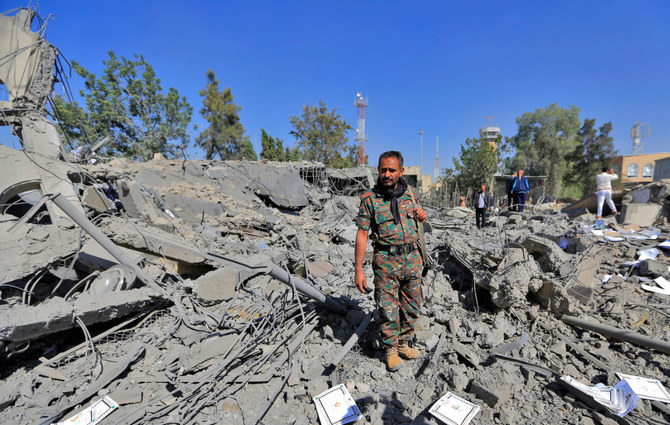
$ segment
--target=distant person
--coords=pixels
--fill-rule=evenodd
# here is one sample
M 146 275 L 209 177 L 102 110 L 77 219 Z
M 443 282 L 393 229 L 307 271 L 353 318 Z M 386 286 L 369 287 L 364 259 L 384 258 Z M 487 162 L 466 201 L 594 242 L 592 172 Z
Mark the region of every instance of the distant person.
M 603 205 L 606 200 L 613 214 L 617 214 L 617 210 L 612 198 L 612 192 L 611 181 L 618 179 L 618 175 L 614 173 L 612 168 L 602 167 L 602 173 L 596 176 L 597 186 L 597 199 L 598 203 L 597 210 L 597 214 L 596 218 L 598 219 L 602 217 L 602 213 Z
M 524 170 L 518 170 L 518 176 L 514 180 L 512 190 L 516 196 L 516 200 L 519 212 L 523 212 L 525 204 L 527 194 L 530 189 L 528 179 L 524 175 Z
M 459 201 L 459 207 L 466 207 L 465 199 L 466 199 L 465 195 L 460 195 Z
M 486 226 L 486 220 L 487 212 L 490 211 L 491 205 L 493 205 L 493 198 L 490 192 L 486 191 L 486 185 L 482 184 L 479 190 L 474 194 L 473 204 L 475 208 L 476 219 L 476 223 L 477 229 L 481 229 L 481 228 Z
M 517 172 L 515 171 L 511 176 L 507 178 L 506 182 L 507 204 L 509 210 L 516 211 L 515 194 L 513 190 L 514 182 L 517 177 Z

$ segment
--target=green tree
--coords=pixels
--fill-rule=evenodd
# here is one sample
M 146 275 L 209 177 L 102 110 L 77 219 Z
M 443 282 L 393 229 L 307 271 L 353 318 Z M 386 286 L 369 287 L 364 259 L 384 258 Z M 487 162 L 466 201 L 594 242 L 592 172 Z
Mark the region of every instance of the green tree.
M 284 162 L 291 161 L 300 161 L 300 152 L 297 147 L 291 148 L 283 146 L 283 141 L 278 138 L 274 138 L 268 134 L 264 129 L 261 129 L 262 133 L 261 138 L 262 151 L 260 155 L 261 159 L 265 159 L 271 161 L 280 161 Z
M 515 169 L 524 169 L 527 175 L 545 175 L 547 179 L 545 196 L 562 196 L 563 182 L 570 165 L 566 158 L 569 153 L 573 151 L 577 143 L 577 133 L 580 127 L 579 108 L 573 105 L 566 109 L 561 107 L 554 103 L 544 109 L 540 108 L 533 112 L 525 113 L 516 120 L 518 128 L 517 134 L 511 138 L 511 142 L 516 151 L 513 162 Z
M 612 125 L 610 121 L 600 126 L 596 133 L 595 123 L 596 119 L 585 118 L 582 126 L 577 134 L 578 143 L 569 158 L 573 165 L 572 173 L 569 174 L 569 180 L 572 184 L 581 189 L 581 195 L 596 191 L 596 186 L 595 175 L 601 172 L 602 167 L 608 166 L 613 157 L 617 155 L 617 151 L 614 149 L 613 140 L 609 135 L 612 129 Z
M 90 122 L 87 112 L 75 101 L 69 102 L 60 96 L 56 95 L 53 98 L 53 108 L 54 114 L 59 124 L 56 128 L 63 137 L 63 142 L 66 147 L 71 150 L 78 146 L 84 146 L 91 145 L 97 140 L 92 140 L 95 134 L 95 132 Z
M 445 183 L 447 178 L 452 179 L 458 186 L 460 190 L 467 190 L 467 188 L 478 188 L 480 185 L 485 184 L 490 187 L 492 183 L 492 179 L 497 169 L 500 159 L 500 150 L 483 138 L 467 138 L 464 144 L 461 145 L 460 154 L 459 158 L 453 157 L 454 169 L 445 169 Z M 498 136 L 495 144 L 499 146 L 502 142 L 502 137 Z
M 321 162 L 330 167 L 341 168 L 354 166 L 357 150 L 357 146 L 349 144 L 346 132 L 352 128 L 336 111 L 336 107 L 330 112 L 324 102 L 320 100 L 318 106 L 307 105 L 303 106 L 303 112 L 301 116 L 291 116 L 289 119 L 294 128 L 290 133 L 294 136 L 303 158 L 308 161 L 316 161 Z
M 70 145 L 90 144 L 108 135 L 112 140 L 101 149 L 105 154 L 131 157 L 140 160 L 151 159 L 154 153 L 161 153 L 168 157 L 174 157 L 180 149 L 189 143 L 187 128 L 192 116 L 192 108 L 176 89 L 170 87 L 165 93 L 151 65 L 141 56 L 135 55 L 133 61 L 123 57 L 117 58 L 113 51 L 109 51 L 109 60 L 103 61 L 104 67 L 102 75 L 98 77 L 78 64 L 73 62 L 73 68 L 84 80 L 86 89 L 79 92 L 86 102 L 86 111 L 75 103 L 71 104 L 58 97 L 54 103 L 54 112 L 62 121 L 65 135 L 71 138 Z
M 257 160 L 257 156 L 241 123 L 238 113 L 242 108 L 234 103 L 234 98 L 229 87 L 219 92 L 219 81 L 211 69 L 206 72 L 207 82 L 205 87 L 198 92 L 203 98 L 203 106 L 199 111 L 202 116 L 210 125 L 196 137 L 196 144 L 204 150 L 207 159 L 212 159 L 217 155 L 224 160 L 237 160 L 241 159 L 252 160 Z

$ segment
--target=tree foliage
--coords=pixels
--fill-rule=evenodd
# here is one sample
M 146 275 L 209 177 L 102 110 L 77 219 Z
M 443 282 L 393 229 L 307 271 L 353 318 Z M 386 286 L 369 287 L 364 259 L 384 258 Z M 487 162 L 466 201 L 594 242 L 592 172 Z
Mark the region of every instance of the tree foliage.
M 192 115 L 192 108 L 184 97 L 181 97 L 176 89 L 170 87 L 165 93 L 151 65 L 142 56 L 135 55 L 133 60 L 116 56 L 113 51 L 108 51 L 109 59 L 103 62 L 105 68 L 99 77 L 87 70 L 77 63 L 73 63 L 73 68 L 84 80 L 86 89 L 79 92 L 86 102 L 86 111 L 76 103 L 69 103 L 61 98 L 56 97 L 54 103 L 55 114 L 59 117 L 70 146 L 93 143 L 107 135 L 112 139 L 102 150 L 105 154 L 131 157 L 135 159 L 144 160 L 151 159 L 154 153 L 161 153 L 168 157 L 174 157 L 180 149 L 187 145 L 190 140 L 186 130 Z
M 492 183 L 492 179 L 500 162 L 500 150 L 495 147 L 483 138 L 467 138 L 464 144 L 461 145 L 459 158 L 453 157 L 454 169 L 447 169 L 443 170 L 444 177 L 443 178 L 444 183 L 451 185 L 456 184 L 461 191 L 470 188 L 477 188 L 483 184 L 485 184 L 490 187 Z M 501 146 L 502 137 L 499 135 L 495 145 Z
M 517 134 L 510 139 L 512 145 L 516 150 L 516 155 L 512 162 L 515 169 L 524 169 L 527 175 L 547 175 L 547 193 L 544 195 L 553 197 L 562 195 L 563 180 L 566 175 L 570 165 L 565 157 L 575 149 L 580 122 L 579 115 L 580 109 L 573 105 L 566 109 L 561 107 L 554 103 L 544 109 L 540 108 L 533 112 L 525 113 L 516 120 L 518 128 Z
M 337 168 L 352 167 L 356 164 L 357 146 L 348 144 L 346 132 L 352 128 L 336 111 L 336 107 L 330 112 L 324 102 L 320 100 L 318 106 L 305 105 L 301 116 L 292 116 L 288 119 L 295 129 L 290 132 L 295 138 L 304 160 L 322 162 L 327 166 Z
M 237 160 L 241 159 L 252 160 L 257 160 L 257 156 L 241 123 L 238 113 L 242 108 L 234 103 L 234 98 L 230 88 L 226 87 L 223 91 L 219 91 L 219 81 L 215 76 L 214 71 L 210 69 L 206 72 L 207 84 L 199 93 L 203 98 L 203 106 L 199 111 L 202 116 L 210 125 L 196 137 L 196 144 L 204 150 L 207 159 L 212 159 L 217 155 L 224 160 Z
M 278 138 L 274 138 L 267 134 L 266 130 L 261 129 L 262 134 L 261 139 L 262 151 L 260 155 L 261 159 L 272 161 L 279 161 L 283 162 L 292 161 L 300 161 L 301 159 L 299 150 L 297 147 L 291 148 L 283 146 L 283 141 Z
M 572 173 L 569 174 L 568 180 L 581 190 L 581 194 L 593 192 L 596 190 L 596 185 L 595 176 L 601 172 L 602 167 L 608 167 L 613 157 L 617 155 L 617 151 L 614 149 L 613 140 L 609 135 L 612 129 L 612 123 L 608 122 L 604 124 L 599 128 L 597 133 L 595 125 L 596 119 L 585 118 L 582 126 L 577 134 L 578 143 L 573 151 L 569 156 L 569 159 L 573 165 Z

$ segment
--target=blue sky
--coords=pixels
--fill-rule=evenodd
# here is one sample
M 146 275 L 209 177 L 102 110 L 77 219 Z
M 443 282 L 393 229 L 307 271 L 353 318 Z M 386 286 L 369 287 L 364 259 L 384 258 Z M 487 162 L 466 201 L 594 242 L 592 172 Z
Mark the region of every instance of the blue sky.
M 466 137 L 475 137 L 491 115 L 490 123 L 499 126 L 505 136 L 516 134 L 516 117 L 555 102 L 564 107 L 575 105 L 581 109 L 580 119 L 595 118 L 597 126 L 612 120 L 615 146 L 621 154 L 631 154 L 630 128 L 637 121 L 651 124 L 651 135 L 644 139 L 644 153 L 670 152 L 670 2 L 664 1 L 308 1 L 97 1 L 43 0 L 35 4 L 42 16 L 53 15 L 46 36 L 68 60 L 76 61 L 94 73 L 99 73 L 108 50 L 127 57 L 140 53 L 153 66 L 164 88 L 175 87 L 195 108 L 193 124 L 205 125 L 197 112 L 202 103 L 198 92 L 205 84 L 205 71 L 213 69 L 223 88 L 228 85 L 241 109 L 240 118 L 259 154 L 261 127 L 288 145 L 294 144 L 289 117 L 300 114 L 302 106 L 322 100 L 356 127 L 357 112 L 352 103 L 358 91 L 368 98 L 366 152 L 374 164 L 379 153 L 392 148 L 403 152 L 408 166 L 421 164 L 419 129 L 423 131 L 423 172 L 432 175 L 436 153 L 435 139 L 439 137 L 440 169 L 450 165 Z M 28 4 L 3 0 L 2 11 Z M 76 75 L 69 81 L 75 91 L 84 84 Z M 17 147 L 17 143 L 1 133 L 2 143 Z M 194 158 L 203 154 L 191 149 Z

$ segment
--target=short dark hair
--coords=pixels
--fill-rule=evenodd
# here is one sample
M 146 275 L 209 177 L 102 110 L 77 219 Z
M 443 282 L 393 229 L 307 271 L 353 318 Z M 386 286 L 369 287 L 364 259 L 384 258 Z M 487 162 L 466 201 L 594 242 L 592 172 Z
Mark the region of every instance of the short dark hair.
M 610 169 L 609 168 L 604 166 L 603 168 L 602 166 L 602 172 L 606 172 Z
M 392 151 L 387 151 L 381 154 L 378 161 L 378 165 L 380 164 L 382 159 L 387 158 L 394 157 L 398 160 L 399 164 L 399 167 L 402 168 L 403 166 L 403 158 L 402 154 L 398 151 L 396 151 L 390 150 Z

